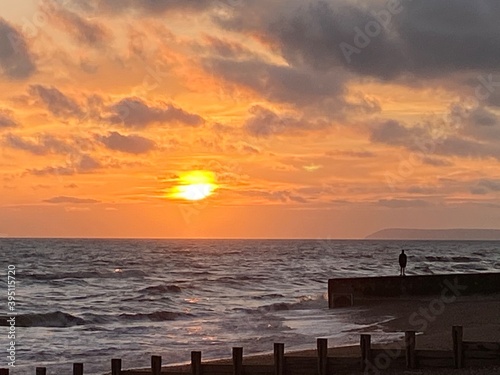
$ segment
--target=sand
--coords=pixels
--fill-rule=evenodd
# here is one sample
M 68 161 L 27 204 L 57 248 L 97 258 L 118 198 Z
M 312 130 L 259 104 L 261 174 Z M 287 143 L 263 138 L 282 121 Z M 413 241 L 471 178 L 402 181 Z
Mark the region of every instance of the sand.
M 370 300 L 364 301 L 362 305 L 351 308 L 353 321 L 366 327 L 362 329 L 353 331 L 353 335 L 377 332 L 380 337 L 380 331 L 387 332 L 403 332 L 409 330 L 417 331 L 416 345 L 418 349 L 451 350 L 452 346 L 451 330 L 453 325 L 460 325 L 464 327 L 464 341 L 500 342 L 500 295 L 487 296 L 458 297 L 453 301 L 447 301 L 437 298 L 421 298 Z M 405 374 L 481 375 L 500 374 L 500 368 L 488 369 L 438 370 L 416 370 L 403 372 Z M 359 346 L 329 348 L 329 356 L 356 357 L 361 356 Z M 273 364 L 273 354 L 244 357 L 244 364 Z M 309 356 L 316 356 L 316 349 L 302 351 L 288 352 L 284 355 Z M 378 345 L 374 335 L 373 347 L 402 347 L 402 340 Z M 168 370 L 189 371 L 189 365 L 184 366 L 169 366 Z M 213 363 L 231 363 L 230 359 L 209 361 Z M 387 371 L 383 374 L 401 374 L 402 372 L 396 372 Z M 352 374 L 359 374 L 359 371 L 353 371 Z M 329 346 L 335 346 L 330 341 Z

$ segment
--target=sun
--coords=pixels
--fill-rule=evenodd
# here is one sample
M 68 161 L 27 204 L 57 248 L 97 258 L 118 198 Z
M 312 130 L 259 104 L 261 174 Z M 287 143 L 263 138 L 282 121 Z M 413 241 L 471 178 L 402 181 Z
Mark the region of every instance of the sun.
M 178 184 L 172 188 L 171 193 L 168 195 L 172 198 L 182 199 L 192 201 L 202 200 L 213 194 L 218 187 L 214 173 L 209 171 L 201 170 L 195 170 L 197 171 L 192 171 L 181 173 L 178 179 Z

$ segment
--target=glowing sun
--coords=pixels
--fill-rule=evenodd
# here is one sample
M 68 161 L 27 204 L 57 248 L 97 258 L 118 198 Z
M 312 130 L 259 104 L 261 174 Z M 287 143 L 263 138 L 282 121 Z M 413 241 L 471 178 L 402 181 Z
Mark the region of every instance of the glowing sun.
M 200 170 L 182 173 L 179 177 L 177 185 L 172 190 L 170 197 L 183 199 L 193 201 L 201 200 L 213 194 L 213 192 L 217 189 L 218 185 L 216 183 L 215 175 L 213 172 Z

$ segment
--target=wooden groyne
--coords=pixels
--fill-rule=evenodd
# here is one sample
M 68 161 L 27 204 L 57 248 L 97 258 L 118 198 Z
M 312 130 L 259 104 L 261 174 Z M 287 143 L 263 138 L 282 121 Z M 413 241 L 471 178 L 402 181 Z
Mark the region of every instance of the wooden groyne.
M 405 331 L 405 339 L 403 344 L 393 346 L 382 349 L 373 347 L 370 335 L 364 334 L 360 336 L 360 355 L 354 357 L 332 356 L 328 354 L 328 340 L 323 338 L 317 339 L 317 345 L 316 356 L 300 356 L 293 353 L 289 355 L 285 354 L 285 347 L 283 343 L 274 343 L 273 364 L 245 364 L 243 357 L 243 347 L 233 347 L 231 364 L 202 363 L 202 353 L 198 351 L 191 352 L 191 362 L 184 371 L 166 368 L 162 368 L 162 356 L 151 356 L 151 369 L 133 370 L 122 370 L 123 363 L 121 359 L 111 359 L 111 375 L 190 375 L 324 375 L 348 373 L 360 371 L 366 375 L 371 374 L 379 374 L 385 370 L 393 370 L 440 368 L 489 367 L 500 366 L 500 343 L 480 342 L 468 342 L 463 340 L 463 330 L 461 326 L 454 326 L 452 330 L 453 350 L 429 350 L 417 349 L 417 337 L 415 331 Z M 74 363 L 72 375 L 84 375 L 84 365 L 81 363 Z M 38 366 L 34 371 L 36 375 L 47 375 L 47 368 Z M 9 375 L 9 369 L 0 369 L 0 375 Z
M 368 298 L 387 297 L 395 298 L 409 296 L 426 296 L 446 294 L 458 296 L 462 295 L 491 294 L 500 293 L 500 273 L 477 273 L 473 274 L 451 274 L 429 275 L 395 276 L 352 278 L 337 278 L 328 280 L 328 299 L 330 308 L 350 306 L 354 304 L 356 300 L 360 300 Z

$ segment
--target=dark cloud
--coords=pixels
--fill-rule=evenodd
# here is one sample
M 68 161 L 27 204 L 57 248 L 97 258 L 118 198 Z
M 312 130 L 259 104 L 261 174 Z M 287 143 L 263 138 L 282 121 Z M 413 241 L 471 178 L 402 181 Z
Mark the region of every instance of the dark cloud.
M 92 46 L 97 46 L 102 44 L 108 37 L 108 33 L 101 24 L 94 21 L 90 21 L 78 14 L 79 13 L 72 12 L 65 7 L 54 5 L 56 4 L 45 3 L 44 12 L 49 15 L 54 19 L 54 23 L 68 33 L 79 42 Z
M 29 93 L 40 100 L 42 104 L 46 106 L 49 111 L 55 116 L 64 118 L 71 117 L 83 117 L 84 112 L 77 102 L 64 94 L 56 88 L 51 86 L 35 85 L 31 85 L 29 89 Z
M 16 121 L 11 117 L 10 113 L 6 112 L 0 110 L 0 130 L 3 128 L 9 128 L 14 127 L 18 125 Z
M 7 134 L 3 139 L 3 144 L 8 147 L 28 152 L 35 155 L 46 155 L 51 153 L 66 154 L 73 152 L 76 149 L 71 145 L 49 134 L 41 134 L 34 138 L 25 138 L 12 134 Z
M 187 10 L 192 11 L 199 11 L 204 10 L 216 4 L 225 2 L 230 4 L 240 0 L 153 0 L 70 0 L 67 2 L 89 13 L 102 14 L 100 13 L 117 14 L 129 11 L 134 11 L 149 15 L 158 16 L 170 11 L 183 11 Z
M 11 79 L 24 79 L 30 77 L 36 70 L 34 58 L 30 52 L 24 37 L 21 33 L 6 21 L 0 17 L 0 73 Z
M 75 166 L 76 171 L 83 173 L 91 172 L 98 169 L 102 167 L 101 163 L 89 155 L 82 155 L 79 161 L 78 160 Z
M 280 115 L 268 109 L 261 106 L 255 106 L 250 109 L 251 117 L 247 119 L 243 127 L 246 132 L 253 136 L 267 137 L 272 135 L 296 133 L 300 131 L 309 130 L 325 129 L 329 124 L 324 121 L 312 121 L 305 119 L 284 115 Z
M 485 179 L 487 178 L 476 181 L 476 185 L 472 187 L 471 188 L 470 190 L 472 194 L 477 195 L 485 195 L 491 193 L 496 193 L 500 192 L 500 180 L 496 179 Z
M 318 70 L 326 71 L 342 67 L 361 74 L 374 75 L 387 78 L 397 75 L 401 69 L 404 50 L 394 42 L 391 34 L 382 27 L 377 37 L 364 41 L 367 45 L 362 50 L 358 48 L 354 38 L 364 38 L 358 36 L 357 28 L 363 28 L 375 19 L 367 9 L 362 9 L 354 4 L 349 4 L 342 1 L 334 2 L 318 1 L 301 6 L 292 15 L 283 17 L 272 23 L 268 26 L 270 37 L 275 39 L 276 43 L 287 60 L 296 65 L 306 63 Z M 346 43 L 360 51 L 353 55 L 346 54 L 341 47 L 342 43 Z
M 160 122 L 171 123 L 179 123 L 190 126 L 198 126 L 203 124 L 204 120 L 201 116 L 187 112 L 170 104 L 165 105 L 161 107 L 156 107 L 150 106 L 138 98 L 126 98 L 113 105 L 109 108 L 110 115 L 105 119 L 112 124 L 122 124 L 125 126 L 135 128 L 143 128 L 151 124 Z
M 206 69 L 231 82 L 239 84 L 256 91 L 267 99 L 273 101 L 305 105 L 318 104 L 319 101 L 331 101 L 341 98 L 345 92 L 344 84 L 345 78 L 340 75 L 332 74 L 319 74 L 306 70 L 285 66 L 274 65 L 258 60 L 245 60 L 213 59 L 206 64 Z
M 149 152 L 156 148 L 155 142 L 147 138 L 142 137 L 137 135 L 123 135 L 117 132 L 112 132 L 105 136 L 99 136 L 98 140 L 103 143 L 106 147 L 110 149 L 128 153 L 136 154 L 140 154 Z
M 433 155 L 455 156 L 465 158 L 492 158 L 500 160 L 500 149 L 497 144 L 497 140 L 493 139 L 489 140 L 471 137 L 468 133 L 468 128 L 458 128 L 455 132 L 443 133 L 437 138 L 435 134 L 432 126 L 417 126 L 411 127 L 405 126 L 396 121 L 390 120 L 371 128 L 371 141 L 389 145 L 403 147 L 424 157 L 424 161 Z
M 415 127 L 413 128 L 407 128 L 397 121 L 393 120 L 388 120 L 374 127 L 371 134 L 371 140 L 374 142 L 397 145 L 407 145 L 413 141 L 414 143 L 418 138 L 427 136 L 425 129 Z
M 232 41 L 225 39 L 218 38 L 211 36 L 206 36 L 203 41 L 204 43 L 197 46 L 198 48 L 203 50 L 208 48 L 212 53 L 218 56 L 223 57 L 226 59 L 241 59 L 242 57 L 251 58 L 254 54 L 248 49 L 243 45 L 237 42 Z
M 489 191 L 485 188 L 480 186 L 475 186 L 470 189 L 471 194 L 478 195 L 484 195 L 488 194 Z
M 406 51 L 408 61 L 403 69 L 424 75 L 429 74 L 468 70 L 488 70 L 497 71 L 500 63 L 500 24 L 498 20 L 500 13 L 500 3 L 495 0 L 443 0 L 439 1 L 427 0 L 404 2 L 402 15 L 395 18 L 396 29 L 400 37 L 400 45 Z
M 142 14 L 162 16 L 166 12 L 173 10 L 184 10 L 192 12 L 210 11 L 218 7 L 225 8 L 224 12 L 210 13 L 221 27 L 259 37 L 283 55 L 290 65 L 296 68 L 305 64 L 319 71 L 350 71 L 357 74 L 387 79 L 394 79 L 409 75 L 428 77 L 462 71 L 498 71 L 500 64 L 500 3 L 496 0 L 423 0 L 415 1 L 407 0 L 395 1 L 375 0 L 371 1 L 325 0 L 299 1 L 253 0 L 92 0 L 80 1 L 72 0 L 73 4 L 86 12 L 107 13 L 118 13 L 131 10 Z M 215 48 L 233 55 L 236 51 L 226 43 L 213 43 Z M 341 47 L 349 44 L 355 51 L 346 59 L 346 49 Z
M 500 141 L 500 117 L 488 107 L 482 106 L 471 108 L 465 108 L 464 106 L 456 105 L 450 109 L 450 115 L 454 122 L 455 126 L 460 127 L 460 133 L 466 136 L 483 142 Z
M 490 191 L 495 192 L 500 192 L 500 180 L 487 179 L 483 179 L 478 182 L 478 184 L 479 186 L 484 188 Z
M 103 167 L 103 165 L 99 161 L 87 154 L 83 154 L 72 161 L 66 165 L 62 166 L 51 166 L 39 169 L 28 169 L 27 173 L 37 176 L 64 175 L 68 176 L 82 173 L 91 173 Z
M 442 167 L 451 166 L 454 164 L 453 163 L 447 160 L 442 158 L 431 157 L 427 156 L 429 157 L 424 157 L 422 160 L 424 164 L 431 165 L 431 166 Z
M 345 69 L 357 74 L 387 79 L 394 79 L 408 75 L 428 77 L 462 71 L 498 71 L 500 64 L 500 3 L 496 0 L 459 0 L 379 1 L 361 2 L 340 0 L 300 2 L 291 0 L 286 2 L 245 2 L 243 7 L 231 17 L 221 17 L 218 24 L 233 30 L 259 35 L 278 49 L 291 65 L 298 66 L 305 64 L 323 71 Z
M 74 197 L 64 196 L 58 196 L 49 199 L 43 200 L 43 202 L 57 204 L 71 203 L 72 204 L 92 204 L 99 203 L 100 201 L 93 199 L 86 199 Z
M 407 189 L 408 194 L 409 193 L 414 194 L 435 194 L 438 192 L 437 191 L 436 187 L 416 186 L 412 186 Z

